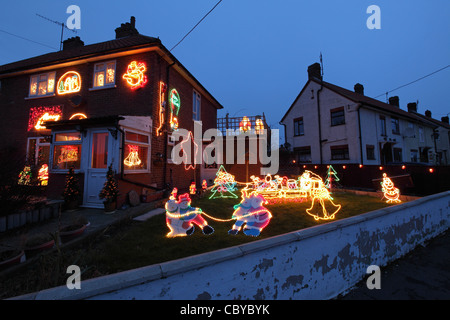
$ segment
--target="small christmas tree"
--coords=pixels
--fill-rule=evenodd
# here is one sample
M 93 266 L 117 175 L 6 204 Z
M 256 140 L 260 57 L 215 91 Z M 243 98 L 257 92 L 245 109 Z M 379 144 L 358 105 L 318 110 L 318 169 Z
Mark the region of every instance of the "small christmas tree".
M 65 187 L 63 194 L 64 199 L 67 203 L 78 200 L 78 198 L 80 194 L 80 190 L 77 177 L 75 176 L 74 167 L 70 167 L 69 172 L 66 178 L 66 182 Z
M 220 166 L 215 178 L 213 187 L 211 190 L 212 193 L 209 199 L 220 198 L 238 198 L 238 196 L 232 192 L 236 190 L 236 186 L 237 182 L 235 181 L 234 176 L 228 173 L 223 166 Z M 215 195 L 218 191 L 219 195 Z
M 30 166 L 25 166 L 23 170 L 23 171 L 20 172 L 18 182 L 19 185 L 31 185 L 32 171 Z
M 337 173 L 334 168 L 330 165 L 328 167 L 327 173 L 327 177 L 325 181 L 325 186 L 330 192 L 331 193 L 332 188 L 334 185 L 336 183 L 340 185 L 338 182 L 340 181 L 339 176 L 338 178 Z
M 112 164 L 111 164 L 108 169 L 107 174 L 106 181 L 99 195 L 99 198 L 106 200 L 103 202 L 108 203 L 112 203 L 116 202 L 118 195 L 118 185 L 114 175 L 114 172 L 112 168 Z

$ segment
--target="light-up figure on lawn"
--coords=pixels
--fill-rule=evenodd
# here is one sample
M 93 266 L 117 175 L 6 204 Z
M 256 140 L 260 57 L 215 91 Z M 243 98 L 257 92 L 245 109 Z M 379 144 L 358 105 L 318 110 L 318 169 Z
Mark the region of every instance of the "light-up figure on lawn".
M 172 237 L 185 236 L 193 234 L 195 230 L 194 224 L 200 227 L 205 235 L 211 235 L 215 230 L 210 226 L 208 224 L 205 219 L 201 216 L 202 210 L 196 207 L 191 207 L 191 200 L 188 194 L 179 195 L 178 201 L 171 199 L 168 200 L 165 206 L 166 212 L 166 223 L 170 231 L 167 235 L 167 237 Z
M 388 200 L 385 202 L 390 203 L 399 203 L 402 201 L 399 199 L 400 195 L 400 190 L 394 186 L 393 182 L 391 180 L 387 175 L 386 173 L 383 173 L 383 181 L 381 182 L 382 188 L 382 192 L 384 192 L 384 197 Z
M 243 233 L 248 236 L 259 236 L 261 232 L 269 223 L 272 216 L 271 212 L 262 205 L 267 202 L 262 195 L 260 195 L 256 192 L 251 192 L 248 196 L 246 188 L 242 192 L 242 201 L 238 204 L 234 206 L 235 211 L 233 212 L 232 219 L 235 219 L 236 221 L 231 230 L 227 231 L 230 235 L 237 235 L 241 228 L 243 228 Z

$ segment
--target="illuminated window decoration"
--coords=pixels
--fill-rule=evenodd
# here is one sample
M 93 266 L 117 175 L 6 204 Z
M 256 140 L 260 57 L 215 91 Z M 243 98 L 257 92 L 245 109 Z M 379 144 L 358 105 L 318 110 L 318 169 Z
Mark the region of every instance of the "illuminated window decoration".
M 325 187 L 331 192 L 332 189 L 334 184 L 339 182 L 340 180 L 340 179 L 337 175 L 337 173 L 334 168 L 330 165 L 329 164 L 327 171 L 327 177 L 325 181 Z
M 246 116 L 245 115 L 239 124 L 239 126 L 240 132 L 244 133 L 250 131 L 251 129 L 251 123 L 248 117 Z
M 263 134 L 264 132 L 264 128 L 265 130 L 264 124 L 262 120 L 262 119 L 257 118 L 259 119 L 256 119 L 255 124 L 255 133 L 258 134 Z
M 29 97 L 52 95 L 54 94 L 55 84 L 55 78 L 56 72 L 43 73 L 45 74 L 35 75 L 31 76 L 30 81 Z
M 59 95 L 61 95 L 78 92 L 81 90 L 81 78 L 80 74 L 74 71 L 70 71 L 66 73 L 59 79 L 57 86 L 57 91 Z
M 197 191 L 196 189 L 196 185 L 195 182 L 192 182 L 189 188 L 190 192 L 191 195 L 195 195 Z
M 191 207 L 191 199 L 188 193 L 179 196 L 178 200 L 173 199 L 169 199 L 166 203 L 165 207 L 166 211 L 166 224 L 170 231 L 166 236 L 170 238 L 175 237 L 180 237 L 194 234 L 195 229 L 195 225 L 201 228 L 203 234 L 208 235 L 212 234 L 214 230 L 202 216 L 204 214 L 200 208 L 195 207 Z
M 126 73 L 123 75 L 123 79 L 125 79 L 130 87 L 134 90 L 140 88 L 144 87 L 148 81 L 146 76 L 145 73 L 147 69 L 146 64 L 142 62 L 133 61 L 128 65 Z
M 381 183 L 382 189 L 383 194 L 384 192 L 384 198 L 388 199 L 387 200 L 386 203 L 399 203 L 402 201 L 399 199 L 400 195 L 400 190 L 394 186 L 394 184 L 390 178 L 389 177 L 388 178 L 386 173 L 383 173 L 383 179 Z
M 307 170 L 302 175 L 300 178 L 300 184 L 302 189 L 311 197 L 312 201 L 311 207 L 306 210 L 307 214 L 313 216 L 315 220 L 329 220 L 334 219 L 337 212 L 341 209 L 341 205 L 336 205 L 331 197 L 329 192 L 325 186 L 321 177 L 316 174 L 312 172 Z M 332 206 L 330 213 L 326 205 L 329 203 L 328 207 Z
M 19 174 L 18 184 L 21 185 L 31 185 L 32 172 L 30 166 L 25 166 L 24 168 Z
M 70 120 L 79 119 L 77 120 L 82 119 L 87 119 L 87 116 L 85 114 L 81 113 L 76 113 L 72 115 L 69 119 Z
M 217 173 L 216 172 L 216 177 L 214 181 L 214 185 L 211 190 L 212 193 L 209 199 L 222 198 L 238 198 L 238 196 L 233 192 L 236 191 L 236 186 L 237 182 L 235 181 L 235 177 L 227 172 L 223 166 L 221 165 Z
M 138 166 L 142 163 L 142 162 L 139 157 L 139 146 L 132 145 L 128 145 L 129 150 L 129 154 L 128 155 L 124 161 L 124 164 L 129 167 Z
M 243 188 L 241 196 L 241 202 L 234 206 L 234 210 L 232 218 L 236 220 L 232 228 L 227 232 L 232 235 L 237 235 L 242 227 L 244 235 L 256 237 L 259 236 L 261 232 L 269 223 L 272 217 L 271 212 L 262 205 L 267 203 L 266 199 L 260 194 L 254 191 L 249 194 L 247 190 Z
M 48 177 L 49 179 L 48 172 L 48 166 L 47 164 L 43 164 L 39 170 L 38 173 L 38 178 L 40 182 L 41 186 L 47 186 L 48 184 Z
M 28 125 L 28 131 L 35 130 L 44 130 L 47 128 L 42 124 L 46 121 L 59 121 L 62 117 L 62 110 L 61 106 L 54 106 L 50 107 L 35 107 L 30 109 Z
M 180 97 L 176 89 L 172 89 L 169 93 L 169 103 L 171 115 L 170 116 L 170 126 L 172 130 L 177 130 L 179 126 L 178 117 L 179 112 L 181 107 L 181 102 Z
M 159 94 L 160 98 L 159 99 L 159 126 L 160 127 L 156 128 L 156 132 L 157 136 L 159 136 L 163 135 L 163 127 L 165 120 L 165 111 L 166 107 L 165 94 L 167 90 L 167 85 L 163 82 L 161 80 L 160 85 L 160 90 Z
M 58 158 L 57 163 L 59 164 L 69 162 L 74 162 L 78 161 L 78 146 L 67 145 L 61 147 L 61 152 Z

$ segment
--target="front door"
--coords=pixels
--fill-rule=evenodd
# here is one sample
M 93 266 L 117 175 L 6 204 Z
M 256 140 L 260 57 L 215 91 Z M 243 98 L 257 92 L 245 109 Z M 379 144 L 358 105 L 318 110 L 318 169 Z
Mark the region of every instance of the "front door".
M 84 203 L 82 204 L 86 207 L 97 208 L 103 208 L 103 200 L 99 198 L 99 194 L 106 180 L 106 175 L 108 167 L 109 132 L 107 131 L 93 131 L 89 132 L 88 131 L 89 143 L 88 164 L 85 177 Z

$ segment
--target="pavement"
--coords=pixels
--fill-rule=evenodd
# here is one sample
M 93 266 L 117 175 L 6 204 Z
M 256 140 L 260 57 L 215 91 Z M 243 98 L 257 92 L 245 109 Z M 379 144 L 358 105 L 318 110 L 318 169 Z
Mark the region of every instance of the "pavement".
M 381 267 L 381 289 L 367 289 L 366 278 L 353 288 L 335 299 L 337 300 L 450 300 L 450 228 L 446 232 L 428 241 L 405 256 L 384 267 Z M 163 200 L 152 203 L 142 203 L 138 206 L 119 210 L 111 214 L 105 214 L 103 210 L 97 209 L 82 208 L 73 212 L 62 212 L 60 219 L 55 218 L 36 224 L 5 232 L 0 235 L 0 250 L 12 247 L 22 247 L 26 237 L 32 234 L 43 232 L 56 232 L 60 226 L 67 225 L 79 216 L 83 216 L 89 221 L 89 225 L 81 236 L 62 246 L 68 246 L 73 245 L 87 237 L 92 236 L 110 226 L 127 219 L 133 219 L 137 221 L 144 221 L 155 215 L 164 213 Z M 20 264 L 0 272 L 0 278 L 39 258 L 35 257 Z

